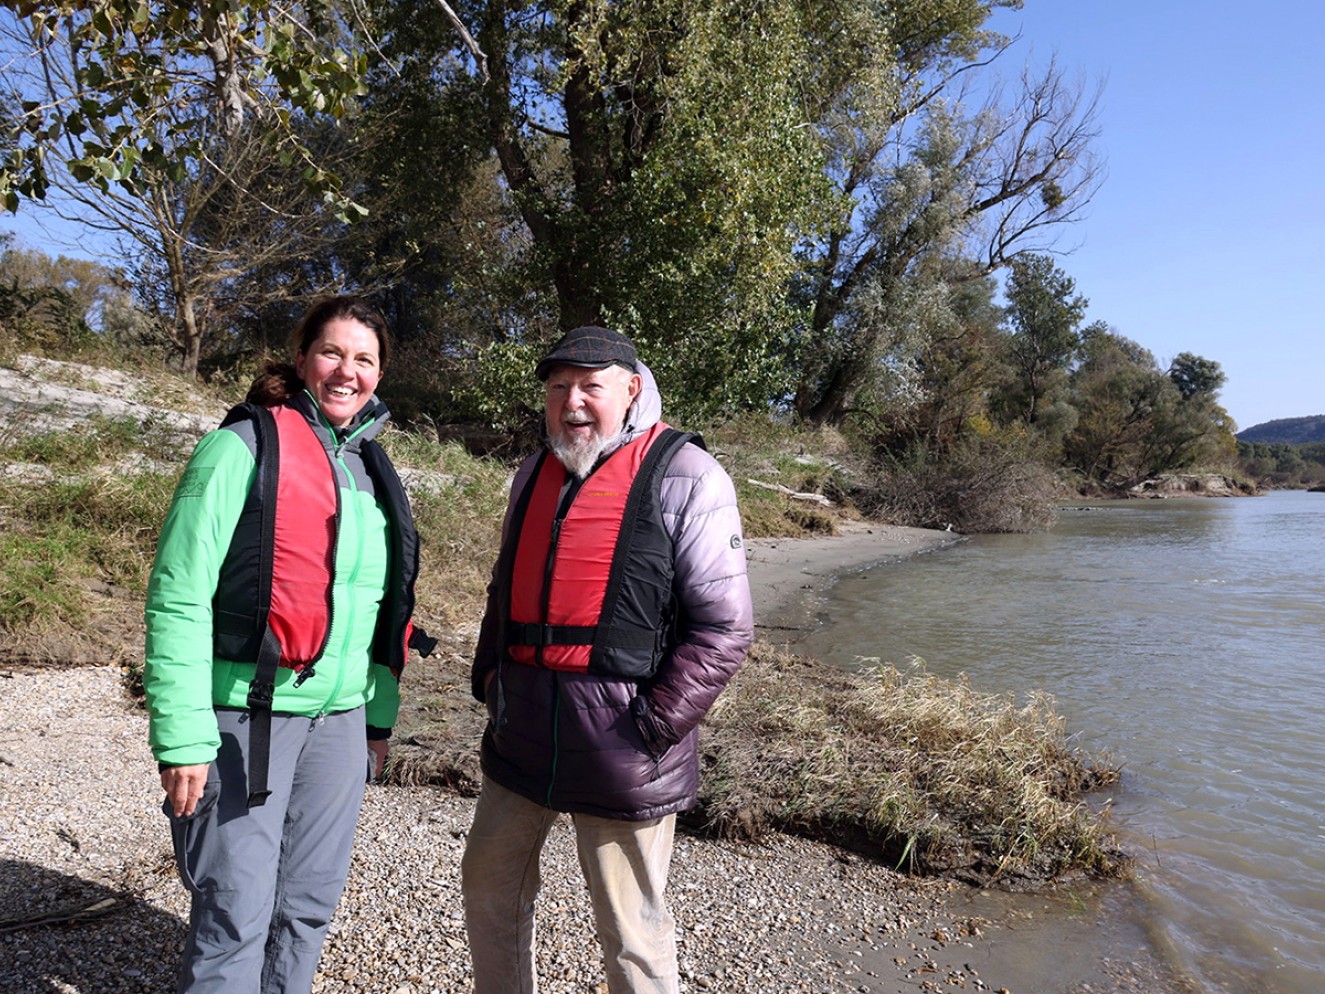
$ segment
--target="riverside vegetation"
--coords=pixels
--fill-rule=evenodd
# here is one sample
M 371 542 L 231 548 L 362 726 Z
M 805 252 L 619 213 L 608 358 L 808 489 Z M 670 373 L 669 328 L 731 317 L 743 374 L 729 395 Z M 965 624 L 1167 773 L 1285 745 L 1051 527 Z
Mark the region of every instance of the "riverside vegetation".
M 1112 876 L 1126 871 L 1103 816 L 1085 803 L 1088 790 L 1115 780 L 1115 771 L 1074 751 L 1049 699 L 984 695 L 965 683 L 884 667 L 856 676 L 760 642 L 706 723 L 701 803 L 690 819 L 692 829 L 752 840 L 773 831 L 801 834 L 866 852 L 904 869 L 1008 886 L 1078 872 Z M 139 368 L 114 373 L 132 413 L 97 413 L 63 424 L 59 388 L 103 391 L 113 374 L 104 368 L 0 356 L 8 410 L 0 443 L 0 649 L 10 666 L 67 666 L 112 662 L 122 666 L 128 692 L 138 694 L 141 659 L 141 609 L 156 534 L 195 434 L 157 405 L 199 412 L 193 424 L 208 425 L 235 396 L 207 392 L 161 371 Z M 424 544 L 418 618 L 443 641 L 442 657 L 413 665 L 389 777 L 400 784 L 434 784 L 469 795 L 477 790 L 476 744 L 485 718 L 468 693 L 468 659 L 494 557 L 512 463 L 497 457 L 475 457 L 457 442 L 438 443 L 433 432 L 393 429 L 383 439 L 407 479 Z M 848 498 L 857 486 L 846 448 L 831 430 L 794 430 L 764 417 L 715 426 L 705 437 L 736 480 L 749 537 L 833 533 L 841 516 L 857 515 Z M 803 502 L 747 481 L 757 480 L 792 491 L 830 496 L 832 506 Z

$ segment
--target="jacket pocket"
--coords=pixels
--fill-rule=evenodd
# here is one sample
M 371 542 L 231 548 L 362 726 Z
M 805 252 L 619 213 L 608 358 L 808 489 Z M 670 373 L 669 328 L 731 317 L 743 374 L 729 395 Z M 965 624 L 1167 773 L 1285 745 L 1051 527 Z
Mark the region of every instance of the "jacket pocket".
M 657 718 L 647 698 L 640 694 L 630 700 L 630 712 L 647 752 L 655 761 L 661 759 L 669 747 L 663 739 Z

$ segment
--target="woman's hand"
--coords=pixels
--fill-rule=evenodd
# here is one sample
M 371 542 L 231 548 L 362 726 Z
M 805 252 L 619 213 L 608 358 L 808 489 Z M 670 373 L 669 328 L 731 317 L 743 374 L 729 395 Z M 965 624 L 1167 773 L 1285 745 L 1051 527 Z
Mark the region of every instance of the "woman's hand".
M 374 755 L 376 760 L 373 772 L 373 778 L 375 779 L 381 776 L 386 760 L 388 753 L 389 743 L 389 739 L 368 739 L 367 744 L 369 749 Z
M 176 817 L 186 817 L 193 814 L 203 793 L 210 764 L 166 767 L 160 775 L 162 785 Z

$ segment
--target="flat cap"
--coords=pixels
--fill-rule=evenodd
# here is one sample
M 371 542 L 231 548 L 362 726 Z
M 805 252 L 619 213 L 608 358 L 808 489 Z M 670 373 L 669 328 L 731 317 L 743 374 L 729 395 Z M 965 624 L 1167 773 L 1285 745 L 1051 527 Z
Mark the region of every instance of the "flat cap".
M 598 369 L 617 364 L 633 372 L 638 372 L 636 350 L 630 339 L 616 331 L 596 326 L 582 326 L 571 330 L 554 344 L 549 352 L 536 366 L 536 375 L 541 380 L 546 380 L 554 366 L 567 365 Z

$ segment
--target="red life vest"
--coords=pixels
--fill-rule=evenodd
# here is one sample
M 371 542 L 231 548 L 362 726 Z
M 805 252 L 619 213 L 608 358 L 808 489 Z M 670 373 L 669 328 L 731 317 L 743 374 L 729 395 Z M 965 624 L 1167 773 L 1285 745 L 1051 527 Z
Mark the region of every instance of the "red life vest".
M 275 554 L 272 562 L 271 609 L 268 622 L 281 647 L 280 665 L 298 670 L 316 661 L 324 650 L 330 629 L 333 577 L 331 550 L 336 530 L 339 490 L 322 443 L 301 413 L 282 404 L 273 408 L 282 462 L 287 467 L 301 467 L 300 471 L 278 473 L 274 531 Z
M 246 419 L 254 421 L 258 472 L 224 561 L 213 603 L 215 655 L 234 661 L 257 661 L 278 647 L 280 666 L 298 670 L 317 661 L 329 637 L 334 573 L 332 559 L 338 526 L 339 488 L 323 444 L 301 411 L 286 403 L 266 409 L 243 403 L 231 411 L 223 425 Z M 416 633 L 410 621 L 414 602 L 413 586 L 418 568 L 418 539 L 405 493 L 390 462 L 374 441 L 360 447 L 366 470 L 378 485 L 391 525 L 391 553 L 387 598 L 378 617 L 372 657 L 400 674 L 409 645 L 428 651 L 412 640 Z
M 278 667 L 289 667 L 308 675 L 325 649 L 331 630 L 336 539 L 340 523 L 340 491 L 328 452 L 305 416 L 288 403 L 268 408 L 244 402 L 231 410 L 222 425 L 253 420 L 257 473 L 223 562 L 213 603 L 213 649 L 218 658 L 257 663 L 247 700 L 251 716 L 248 807 L 261 806 L 269 795 L 267 783 L 274 684 Z M 360 448 L 365 470 L 380 488 L 392 528 L 387 596 L 377 617 L 373 648 L 373 660 L 387 664 L 399 678 L 409 646 L 427 655 L 436 643 L 411 623 L 418 564 L 418 539 L 402 484 L 381 447 L 369 439 Z
M 658 495 L 661 478 L 673 454 L 693 437 L 658 424 L 607 457 L 584 481 L 572 481 L 564 499 L 561 495 L 568 475 L 558 459 L 545 455 L 513 514 L 508 542 L 515 541 L 514 550 L 502 550 L 510 571 L 498 578 L 506 592 L 505 642 L 512 661 L 564 671 L 594 672 L 639 678 L 652 674 L 667 644 L 672 607 L 672 549 L 659 509 Z

